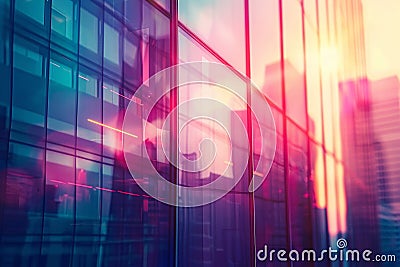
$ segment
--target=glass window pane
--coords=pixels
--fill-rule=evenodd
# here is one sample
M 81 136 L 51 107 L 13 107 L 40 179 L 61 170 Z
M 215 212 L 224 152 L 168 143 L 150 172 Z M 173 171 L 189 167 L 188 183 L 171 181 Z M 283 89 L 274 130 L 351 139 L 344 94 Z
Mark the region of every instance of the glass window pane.
M 208 52 L 203 47 L 198 44 L 187 35 L 183 30 L 179 29 L 178 32 L 178 38 L 179 46 L 178 44 L 179 54 L 179 62 L 182 63 L 197 61 L 198 61 L 221 62 L 218 60 Z
M 284 164 L 283 159 L 284 157 L 282 131 L 282 114 L 272 107 L 272 110 L 277 130 L 277 141 L 274 161 L 270 171 L 260 188 L 255 191 L 255 196 L 254 200 L 255 210 L 254 214 L 255 220 L 255 233 L 256 248 L 261 250 L 268 241 L 268 250 L 274 249 L 277 250 L 286 248 L 287 232 L 286 203 L 286 195 L 284 173 Z M 255 151 L 254 155 L 255 163 L 259 157 Z M 276 260 L 273 265 L 279 266 Z
M 48 131 L 48 140 L 63 145 L 74 146 L 75 142 L 74 135 L 75 137 L 76 105 L 76 88 L 74 84 L 76 70 L 76 65 L 69 60 L 54 53 L 50 62 L 50 77 L 48 98 L 48 119 L 47 123 Z
M 162 7 L 168 11 L 170 11 L 170 0 L 155 0 L 155 2 L 156 2 L 162 6 Z
M 117 86 L 113 85 L 110 83 L 104 82 L 103 85 L 103 97 L 104 101 L 105 101 L 116 106 L 120 105 L 119 104 L 119 97 L 123 97 L 119 95 L 119 89 Z
M 72 88 L 73 84 L 72 83 L 73 81 L 72 76 L 73 78 L 73 73 L 71 68 L 55 60 L 50 60 L 50 68 L 49 73 L 50 79 L 52 82 L 59 83 L 59 84 L 68 88 Z
M 97 53 L 98 51 L 98 33 L 99 29 L 98 24 L 98 20 L 95 16 L 85 9 L 81 7 L 80 12 L 81 10 L 80 19 L 80 35 L 79 33 L 80 40 L 80 44 L 93 52 Z
M 211 162 L 206 168 L 196 172 L 179 171 L 179 183 L 186 186 L 196 186 L 208 184 L 218 179 L 227 180 L 240 175 L 241 179 L 232 191 L 216 202 L 206 206 L 188 209 L 178 208 L 179 218 L 188 218 L 177 222 L 181 227 L 178 234 L 178 242 L 184 246 L 177 252 L 184 266 L 200 265 L 205 262 L 212 253 L 208 248 L 218 249 L 219 253 L 213 262 L 232 262 L 232 265 L 246 266 L 250 258 L 250 250 L 244 249 L 241 244 L 247 244 L 250 237 L 249 215 L 249 197 L 241 192 L 247 192 L 248 186 L 247 172 L 241 169 L 240 163 L 241 152 L 245 149 L 242 132 L 233 129 L 244 129 L 243 124 L 246 125 L 246 104 L 234 94 L 216 85 L 204 84 L 190 84 L 179 87 L 178 103 L 186 103 L 179 107 L 178 125 L 182 128 L 179 134 L 179 139 L 181 156 L 191 160 L 200 160 L 197 166 L 200 170 L 200 164 Z M 182 31 L 179 36 L 179 62 L 202 61 L 218 61 Z M 205 107 L 204 103 L 192 101 L 199 98 L 214 99 L 218 103 L 211 104 Z M 207 138 L 215 145 L 216 156 L 214 161 L 212 146 L 201 142 Z M 199 251 L 198 257 L 187 256 L 186 249 Z M 217 118 L 217 122 L 195 116 L 200 113 L 206 117 Z M 205 195 L 221 188 L 216 187 L 204 191 Z M 211 74 L 205 66 L 202 70 L 203 75 L 207 76 Z M 246 98 L 244 83 L 240 91 L 242 97 Z M 187 74 L 183 72 L 178 74 L 180 78 Z
M 1 171 L 2 187 L 2 214 L 1 227 L 2 231 L 1 238 L 1 254 L 3 255 L 0 260 L 0 266 L 18 266 L 23 262 L 34 261 L 38 260 L 40 253 L 39 245 L 41 241 L 43 215 L 44 183 L 44 154 L 42 149 L 11 142 L 9 144 L 8 165 L 6 169 L 3 165 L 4 159 L 0 166 L 3 167 Z
M 77 143 L 79 148 L 88 151 L 100 154 L 101 145 L 102 141 L 101 136 L 102 128 L 102 120 L 101 116 L 102 100 L 99 96 L 98 84 L 99 74 L 92 71 L 80 65 L 79 69 L 80 71 L 78 77 L 78 122 L 77 120 L 78 127 L 77 131 L 78 137 Z
M 134 85 L 139 84 L 142 79 L 142 70 L 141 43 L 141 37 L 135 32 L 130 31 L 127 29 L 125 29 L 124 36 L 124 41 L 123 56 L 124 66 L 123 70 L 126 83 Z
M 103 191 L 109 190 L 100 186 L 100 165 L 99 163 L 88 160 L 77 158 L 76 165 L 76 219 L 78 223 L 77 231 L 86 234 L 93 234 L 98 233 L 99 229 L 100 211 L 99 213 L 100 205 L 99 198 L 102 190 Z
M 94 97 L 98 97 L 98 80 L 94 77 L 90 75 L 86 74 L 82 72 L 79 72 L 78 79 L 78 85 L 79 91 L 87 94 Z
M 71 0 L 52 0 L 52 15 L 51 26 L 52 30 L 65 37 L 72 40 L 73 36 L 73 32 L 74 14 L 73 15 L 74 5 Z
M 72 256 L 72 249 L 74 228 L 75 208 L 75 160 L 73 156 L 63 154 L 57 152 L 47 151 L 46 156 L 46 177 L 45 206 L 42 248 L 42 253 L 47 256 L 42 259 L 47 266 L 67 266 Z
M 327 209 L 327 202 L 325 166 L 324 152 L 321 146 L 311 142 L 311 148 L 310 152 L 311 160 L 311 171 L 310 169 L 312 187 L 311 185 L 312 192 L 310 192 L 310 196 L 312 196 L 314 207 L 314 221 L 313 230 L 315 239 L 314 240 L 314 246 L 316 249 L 321 248 L 321 250 L 325 248 L 328 241 L 327 230 L 327 219 L 326 215 Z
M 103 154 L 114 158 L 116 152 L 121 150 L 121 144 L 122 138 L 121 134 L 113 129 L 121 129 L 122 127 L 123 113 L 121 113 L 122 108 L 119 106 L 121 101 L 123 104 L 123 99 L 128 101 L 132 98 L 123 95 L 124 92 L 120 89 L 116 82 L 107 81 L 103 83 L 103 120 L 104 124 L 109 126 L 113 128 L 103 128 Z
M 0 1 L 0 65 L 0 79 L 2 82 L 3 91 L 2 89 L 2 97 L 0 97 L 0 132 L 6 132 L 9 128 L 10 111 L 11 101 L 10 103 L 11 95 L 11 73 L 10 60 L 11 56 L 10 41 L 11 30 L 8 26 L 10 22 L 10 1 L 6 0 L 7 1 Z M 0 147 L 6 147 L 5 137 L 0 137 L 0 144 L 3 143 Z M 0 169 L 5 168 L 5 164 L 4 160 L 2 164 L 0 161 Z M 5 151 L 5 149 L 0 149 L 0 151 Z
M 322 100 L 321 96 L 320 75 L 320 69 L 319 67 L 320 61 L 317 26 L 316 23 L 316 10 L 315 1 L 304 1 L 307 18 L 305 21 L 305 43 L 307 51 L 306 50 L 307 72 L 306 71 L 307 79 L 307 105 L 309 117 L 309 132 L 311 136 L 319 142 L 322 142 L 322 122 L 321 107 Z
M 13 92 L 12 103 L 13 101 L 12 117 L 13 121 L 12 126 L 13 131 L 12 138 L 27 142 L 37 143 L 42 140 L 44 134 L 44 130 L 45 94 L 46 80 L 44 76 L 44 69 L 45 59 L 39 46 L 19 37 L 14 37 L 14 54 L 13 63 L 14 67 L 13 78 Z M 25 98 L 29 95 L 29 99 Z
M 335 161 L 332 155 L 327 154 L 325 155 L 326 165 L 326 186 L 328 198 L 327 199 L 327 210 L 328 226 L 329 234 L 334 237 L 339 234 L 339 230 L 338 205 L 338 200 L 336 184 L 336 178 Z
M 60 153 L 51 151 L 47 151 L 46 158 L 47 163 L 46 168 L 46 192 L 45 215 L 45 219 L 44 232 L 51 234 L 71 234 L 73 230 L 75 194 L 75 168 L 74 157 Z
M 112 62 L 116 64 L 119 64 L 119 35 L 118 31 L 106 23 L 104 23 L 104 57 Z
M 37 76 L 41 76 L 43 71 L 43 56 L 39 52 L 39 47 L 30 45 L 28 42 L 23 39 L 17 37 L 14 43 L 14 67 L 29 73 Z
M 283 5 L 283 29 L 284 51 L 284 69 L 286 106 L 288 116 L 292 118 L 295 122 L 305 129 L 307 117 L 306 110 L 306 104 L 304 82 L 304 56 L 303 49 L 302 26 L 302 10 L 299 1 L 293 0 L 288 0 L 286 1 L 282 1 Z
M 6 182 L 5 199 L 5 206 L 4 215 L 7 220 L 4 220 L 3 229 L 4 233 L 17 235 L 30 234 L 40 234 L 42 225 L 41 220 L 43 205 L 43 184 L 44 154 L 42 149 L 16 143 L 10 143 L 9 150 L 9 157 Z
M 263 0 L 256 0 L 254 1 L 249 1 L 250 13 L 250 18 L 251 66 L 251 76 L 252 80 L 266 96 L 280 107 L 282 107 L 281 73 L 280 56 L 279 10 L 278 4 L 278 0 L 265 1 Z
M 15 9 L 23 13 L 36 21 L 42 24 L 44 24 L 44 9 L 46 1 L 40 0 L 17 0 L 15 4 Z
M 299 128 L 292 123 L 288 123 L 287 133 L 288 141 L 288 161 L 289 165 L 288 182 L 289 186 L 288 191 L 290 203 L 289 203 L 289 209 L 291 214 L 290 219 L 291 233 L 292 231 L 291 242 L 294 249 L 300 250 L 312 247 L 312 243 L 310 237 L 312 234 L 312 219 L 310 194 L 308 186 L 309 182 L 308 169 L 308 140 L 306 134 Z
M 216 1 L 209 0 L 205 1 L 178 1 L 179 9 L 179 20 L 186 25 L 208 45 L 211 47 L 231 64 L 241 72 L 245 73 L 245 55 L 244 10 L 244 1 L 240 0 L 224 0 Z

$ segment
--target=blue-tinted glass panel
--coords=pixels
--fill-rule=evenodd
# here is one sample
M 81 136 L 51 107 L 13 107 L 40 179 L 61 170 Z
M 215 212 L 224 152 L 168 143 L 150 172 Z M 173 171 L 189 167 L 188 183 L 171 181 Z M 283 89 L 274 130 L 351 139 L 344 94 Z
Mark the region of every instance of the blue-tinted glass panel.
M 119 89 L 117 86 L 107 82 L 104 82 L 103 85 L 103 97 L 104 101 L 105 101 L 116 106 L 118 106 L 119 102 L 119 98 L 122 97 L 124 97 L 119 94 Z
M 11 89 L 10 82 L 11 84 L 10 51 L 10 34 L 11 30 L 8 28 L 9 22 L 9 13 L 10 5 L 8 0 L 0 1 L 0 68 L 0 79 L 2 82 L 3 91 L 2 89 L 2 97 L 0 97 L 0 157 L 6 158 L 5 154 L 2 154 L 6 151 L 7 143 L 6 136 L 8 137 L 6 130 L 9 128 L 10 108 L 11 102 L 10 104 Z M 1 162 L 0 160 L 0 170 L 5 169 L 5 161 Z
M 101 115 L 102 100 L 99 96 L 99 74 L 96 73 L 82 66 L 80 68 L 78 76 L 78 107 L 77 136 L 78 138 L 77 143 L 79 148 L 90 152 L 100 153 L 101 145 L 102 120 Z
M 79 36 L 80 44 L 93 52 L 97 53 L 98 51 L 98 39 L 99 29 L 98 20 L 95 15 L 94 15 L 82 7 L 80 10 L 81 11 L 80 16 L 80 32 Z
M 130 84 L 138 84 L 142 77 L 142 55 L 140 47 L 141 41 L 141 37 L 135 32 L 130 31 L 126 28 L 124 35 L 123 59 L 124 63 L 124 77 L 126 82 Z
M 16 37 L 14 43 L 14 67 L 26 72 L 28 72 L 36 76 L 41 76 L 43 72 L 43 56 L 40 54 L 38 46 L 33 46 L 23 39 Z
M 124 100 L 129 102 L 130 98 L 123 92 L 115 81 L 105 80 L 103 84 L 103 123 L 116 129 L 122 129 L 122 122 L 124 114 L 123 108 L 119 106 L 124 104 Z M 112 158 L 116 157 L 117 153 L 122 150 L 122 137 L 120 133 L 110 128 L 103 128 L 103 155 L 108 156 Z
M 75 127 L 76 115 L 76 91 L 74 83 L 76 70 L 76 65 L 69 60 L 54 53 L 50 62 L 49 76 L 48 109 L 48 116 L 47 121 L 48 133 L 47 137 L 49 141 L 64 145 L 74 146 Z
M 115 64 L 119 64 L 119 35 L 118 31 L 106 23 L 104 25 L 104 57 Z
M 2 184 L 2 197 L 3 201 L 2 215 L 4 219 L 0 223 L 2 231 L 0 247 L 1 254 L 0 261 L 0 266 L 18 266 L 32 264 L 38 261 L 40 253 L 40 243 L 41 239 L 43 214 L 44 183 L 44 155 L 43 150 L 26 145 L 10 142 L 9 147 L 8 166 L 4 173 Z
M 107 10 L 111 10 L 115 15 L 123 16 L 124 6 L 124 2 L 127 2 L 124 0 L 104 0 L 104 4 Z
M 50 60 L 50 68 L 49 73 L 50 81 L 57 83 L 63 86 L 68 88 L 72 88 L 73 86 L 73 73 L 72 68 L 54 60 Z
M 13 75 L 13 101 L 12 117 L 13 121 L 12 126 L 13 129 L 12 138 L 21 140 L 25 142 L 30 142 L 37 143 L 42 140 L 44 133 L 44 116 L 46 99 L 45 94 L 46 81 L 44 75 L 45 58 L 43 55 L 47 51 L 37 44 L 30 42 L 22 38 L 14 37 L 14 51 L 13 64 L 14 68 Z
M 0 64 L 9 65 L 9 57 L 10 55 L 9 50 L 10 30 L 8 26 L 10 22 L 10 5 L 9 0 L 3 0 L 1 1 L 0 2 L 0 34 L 1 38 L 0 45 Z
M 57 152 L 47 151 L 46 158 L 46 189 L 44 222 L 42 247 L 43 261 L 46 266 L 68 266 L 70 258 L 72 258 L 72 249 L 73 233 L 76 226 L 74 222 L 75 214 L 75 194 L 76 190 L 75 175 L 75 160 L 73 156 L 63 154 Z
M 6 183 L 5 198 L 6 205 L 5 208 L 5 215 L 7 220 L 3 221 L 3 229 L 4 233 L 17 235 L 32 234 L 40 234 L 42 225 L 43 198 L 44 154 L 42 149 L 16 143 L 10 143 L 9 150 L 9 156 Z
M 78 79 L 78 87 L 80 92 L 87 94 L 94 97 L 98 97 L 98 79 L 88 74 L 86 74 L 83 72 L 79 72 Z
M 61 35 L 71 40 L 72 40 L 73 36 L 74 26 L 74 5 L 73 1 L 69 0 L 52 0 L 52 10 L 51 29 Z
M 107 235 L 108 221 L 112 219 L 111 216 L 111 202 L 113 194 L 113 192 L 111 191 L 105 191 L 103 190 L 101 194 L 101 218 L 102 223 L 101 226 L 101 234 L 103 235 Z M 121 178 L 114 174 L 114 167 L 111 165 L 102 164 L 102 175 L 101 186 L 105 188 L 113 189 L 113 180 L 116 179 Z M 129 194 L 126 195 L 129 196 Z
M 42 24 L 44 24 L 44 9 L 46 1 L 40 0 L 16 0 L 15 5 L 16 10 L 23 13 L 24 15 L 28 16 L 32 19 Z
M 46 191 L 45 214 L 44 232 L 50 234 L 71 234 L 74 227 L 75 197 L 75 165 L 73 156 L 51 151 L 47 151 L 46 158 Z
M 102 192 L 109 189 L 100 186 L 100 164 L 96 162 L 84 159 L 77 158 L 76 163 L 76 219 L 78 224 L 75 230 L 83 234 L 94 234 L 99 232 L 100 208 L 100 196 Z

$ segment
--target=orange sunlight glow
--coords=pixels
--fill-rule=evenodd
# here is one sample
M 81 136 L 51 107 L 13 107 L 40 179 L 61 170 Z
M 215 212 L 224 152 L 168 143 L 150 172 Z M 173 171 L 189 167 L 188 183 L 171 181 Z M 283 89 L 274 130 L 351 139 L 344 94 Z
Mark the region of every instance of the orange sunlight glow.
M 325 46 L 327 47 L 322 47 L 320 53 L 321 66 L 324 71 L 326 71 L 330 73 L 334 73 L 338 71 L 339 61 L 339 56 L 338 52 L 336 48 L 332 46 Z

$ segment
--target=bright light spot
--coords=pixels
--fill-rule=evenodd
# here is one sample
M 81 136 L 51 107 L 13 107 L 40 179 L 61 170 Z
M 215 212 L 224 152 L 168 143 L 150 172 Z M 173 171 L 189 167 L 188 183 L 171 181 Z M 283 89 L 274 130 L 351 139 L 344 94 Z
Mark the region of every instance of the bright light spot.
M 334 72 L 338 71 L 339 61 L 339 56 L 336 48 L 332 47 L 324 47 L 322 48 L 321 49 L 320 56 L 321 64 L 321 68 L 326 71 L 330 72 Z

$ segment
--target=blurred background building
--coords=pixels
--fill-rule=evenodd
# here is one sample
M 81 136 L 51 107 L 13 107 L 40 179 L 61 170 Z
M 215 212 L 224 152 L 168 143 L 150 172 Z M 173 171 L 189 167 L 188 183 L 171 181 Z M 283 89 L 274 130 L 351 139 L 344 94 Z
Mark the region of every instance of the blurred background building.
M 370 80 L 368 64 L 371 38 L 366 29 L 377 16 L 370 11 L 377 5 L 368 0 L 300 0 L 208 0 L 200 1 L 168 0 L 0 0 L 0 78 L 2 82 L 0 102 L 0 266 L 323 266 L 365 266 L 364 262 L 259 262 L 255 252 L 267 245 L 269 249 L 325 249 L 329 246 L 336 247 L 337 238 L 347 238 L 349 249 L 371 249 L 374 253 L 399 254 L 400 241 L 399 156 L 399 81 L 396 72 Z M 122 124 L 129 101 L 139 103 L 135 116 L 140 117 L 147 100 L 155 96 L 149 89 L 140 98 L 132 96 L 140 85 L 157 72 L 174 64 L 192 61 L 209 61 L 227 64 L 252 79 L 258 86 L 271 107 L 277 131 L 277 148 L 271 171 L 261 187 L 254 194 L 247 191 L 251 173 L 248 169 L 233 190 L 216 202 L 197 208 L 179 208 L 166 205 L 148 196 L 137 184 L 147 182 L 148 177 L 134 180 L 127 167 L 122 149 Z M 226 160 L 229 150 L 244 149 L 240 141 L 231 144 L 222 128 L 216 122 L 200 121 L 187 127 L 179 135 L 183 156 L 190 160 L 199 159 L 198 143 L 205 137 L 210 137 L 221 151 L 213 165 L 196 173 L 178 171 L 169 163 L 161 148 L 160 139 L 164 120 L 175 105 L 194 98 L 205 96 L 217 99 L 230 107 L 253 132 L 251 163 L 269 161 L 260 157 L 260 131 L 264 126 L 255 127 L 247 106 L 212 85 L 187 85 L 162 98 L 150 115 L 148 129 L 150 136 L 143 141 L 153 165 L 165 179 L 188 186 L 203 185 L 213 181 L 228 167 L 225 178 L 230 179 L 239 173 L 235 164 L 238 159 Z M 203 109 L 218 113 L 218 108 L 192 105 L 182 116 L 190 115 L 190 110 Z M 223 122 L 231 129 L 237 128 L 229 112 Z M 134 157 L 139 167 L 146 150 Z

